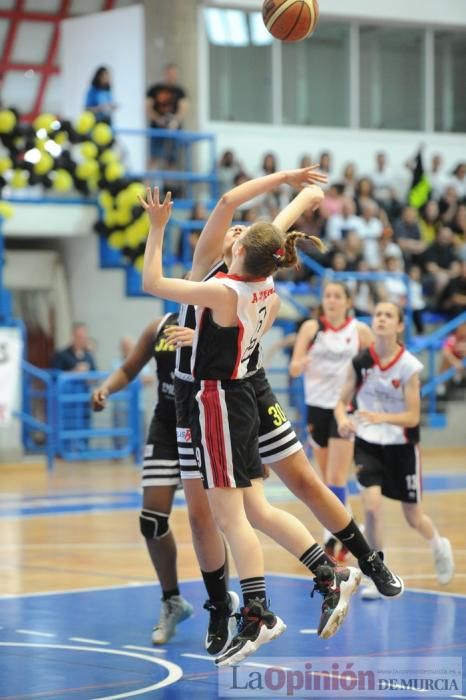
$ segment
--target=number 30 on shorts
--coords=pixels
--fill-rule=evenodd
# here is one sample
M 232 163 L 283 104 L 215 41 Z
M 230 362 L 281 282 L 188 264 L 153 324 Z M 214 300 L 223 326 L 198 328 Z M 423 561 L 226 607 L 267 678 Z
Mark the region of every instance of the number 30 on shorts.
M 274 425 L 278 427 L 287 421 L 287 417 L 279 403 L 278 402 L 268 407 L 270 408 L 267 409 L 268 414 L 272 416 Z

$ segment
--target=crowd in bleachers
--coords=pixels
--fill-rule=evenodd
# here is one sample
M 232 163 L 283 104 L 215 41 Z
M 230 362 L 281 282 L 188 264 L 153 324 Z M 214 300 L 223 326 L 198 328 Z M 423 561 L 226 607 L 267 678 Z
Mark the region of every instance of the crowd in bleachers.
M 406 163 L 406 178 L 399 178 L 390 167 L 387 155 L 383 152 L 376 153 L 373 171 L 366 174 L 359 173 L 356 163 L 348 163 L 339 174 L 333 169 L 331 153 L 325 151 L 319 155 L 320 170 L 327 173 L 329 179 L 319 211 L 305 213 L 296 227 L 303 232 L 321 237 L 327 245 L 327 253 L 318 255 L 310 245 L 305 251 L 325 267 L 338 271 L 376 271 L 405 272 L 411 279 L 412 303 L 418 332 L 423 332 L 422 312 L 425 307 L 451 317 L 466 308 L 466 162 L 459 162 L 450 173 L 444 169 L 442 156 L 434 155 L 422 174 L 429 184 L 424 191 L 425 202 L 413 201 L 412 184 L 415 170 L 421 164 L 417 157 Z M 382 282 L 352 281 L 355 308 L 362 314 L 370 314 L 377 300 L 388 299 L 403 305 L 406 301 L 406 283 L 393 277 Z M 272 219 L 294 194 L 283 188 L 255 200 L 237 214 L 237 218 L 247 222 L 263 217 Z M 225 191 L 250 178 L 232 149 L 224 152 L 219 161 L 218 174 L 221 191 Z M 269 174 L 280 168 L 273 153 L 266 153 L 258 173 Z M 304 265 L 300 270 L 285 273 L 286 279 L 307 280 L 313 275 Z M 304 167 L 312 162 L 310 155 L 303 155 L 298 165 Z

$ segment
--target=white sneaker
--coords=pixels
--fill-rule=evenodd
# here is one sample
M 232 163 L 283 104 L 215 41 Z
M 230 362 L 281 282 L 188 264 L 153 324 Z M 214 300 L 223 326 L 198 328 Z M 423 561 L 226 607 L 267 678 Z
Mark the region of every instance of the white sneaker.
M 383 597 L 378 590 L 373 581 L 367 578 L 365 585 L 361 589 L 361 598 L 365 600 L 377 600 Z
M 440 545 L 434 552 L 434 561 L 438 582 L 442 584 L 448 584 L 453 578 L 455 568 L 452 550 L 450 541 L 443 536 L 440 540 Z
M 153 644 L 163 644 L 169 641 L 175 635 L 176 629 L 176 625 L 190 617 L 193 613 L 193 606 L 180 595 L 171 597 L 162 603 L 159 621 L 153 629 L 152 634 L 152 640 Z

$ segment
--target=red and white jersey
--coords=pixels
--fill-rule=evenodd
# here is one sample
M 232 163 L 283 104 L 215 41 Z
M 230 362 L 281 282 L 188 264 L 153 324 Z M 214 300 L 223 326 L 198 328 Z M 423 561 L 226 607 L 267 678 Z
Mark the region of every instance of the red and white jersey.
M 420 373 L 423 367 L 422 363 L 413 355 L 402 347 L 392 361 L 387 366 L 382 366 L 374 347 L 374 345 L 358 354 L 352 361 L 357 378 L 357 392 L 355 398 L 355 407 L 359 410 L 381 413 L 401 413 L 407 410 L 404 392 L 404 386 L 415 373 Z M 388 423 L 374 424 L 368 424 L 358 420 L 356 412 L 357 436 L 368 442 L 383 445 L 410 443 L 419 443 L 419 426 L 408 429 Z
M 359 343 L 358 322 L 352 318 L 347 319 L 343 325 L 337 328 L 332 327 L 324 316 L 319 321 L 319 328 L 308 350 L 309 363 L 304 374 L 304 388 L 306 405 L 329 409 L 335 408 L 340 396 L 350 362 L 359 350 Z
M 263 332 L 265 324 L 273 304 L 275 293 L 273 278 L 269 277 L 253 281 L 247 281 L 236 275 L 219 273 L 211 280 L 217 284 L 221 283 L 235 291 L 237 298 L 237 322 L 235 326 L 227 327 L 220 326 L 213 320 L 211 308 L 196 306 L 196 329 L 193 341 L 191 364 L 191 370 L 195 380 L 208 379 L 240 379 L 246 376 L 250 368 L 250 363 Z

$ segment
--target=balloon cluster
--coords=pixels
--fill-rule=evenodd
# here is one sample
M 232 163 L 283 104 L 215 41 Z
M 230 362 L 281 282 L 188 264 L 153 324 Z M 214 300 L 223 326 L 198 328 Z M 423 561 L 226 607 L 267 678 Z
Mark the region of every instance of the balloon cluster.
M 36 185 L 61 194 L 77 192 L 85 196 L 97 196 L 102 214 L 95 226 L 95 231 L 106 238 L 111 247 L 119 249 L 130 262 L 140 268 L 149 224 L 147 215 L 138 202 L 138 194 L 145 195 L 145 186 L 139 181 L 125 177 L 125 170 L 120 158 L 111 127 L 103 122 L 96 122 L 93 112 L 83 112 L 74 123 L 60 119 L 51 114 L 41 114 L 30 125 L 20 122 L 19 114 L 13 109 L 0 110 L 0 155 L 0 194 L 5 185 L 14 190 Z M 5 216 L 12 211 L 6 207 Z

